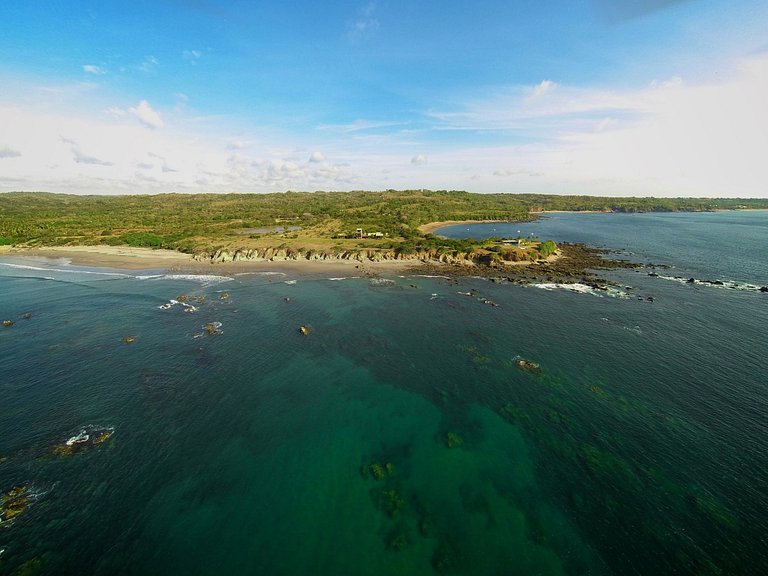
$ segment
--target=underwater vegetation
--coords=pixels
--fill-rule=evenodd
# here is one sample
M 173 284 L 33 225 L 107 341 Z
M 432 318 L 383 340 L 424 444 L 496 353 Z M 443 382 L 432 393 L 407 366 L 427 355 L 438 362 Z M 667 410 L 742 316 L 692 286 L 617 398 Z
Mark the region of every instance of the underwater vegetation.
M 445 437 L 445 443 L 448 448 L 454 448 L 459 447 L 463 445 L 463 441 L 459 435 L 453 432 L 448 432 Z
M 659 552 L 653 557 L 659 574 L 673 566 L 687 566 L 690 574 L 709 575 L 733 573 L 738 565 L 738 552 L 718 550 L 718 541 L 738 540 L 739 524 L 723 502 L 671 471 L 663 471 L 651 462 L 654 455 L 635 452 L 619 438 L 608 436 L 601 431 L 602 427 L 613 429 L 641 422 L 660 428 L 660 433 L 669 435 L 677 419 L 657 415 L 653 408 L 642 402 L 613 392 L 609 383 L 592 379 L 582 383 L 558 374 L 542 374 L 537 364 L 517 358 L 515 365 L 520 371 L 534 374 L 544 389 L 535 397 L 499 398 L 496 412 L 511 424 L 519 428 L 549 464 L 541 478 L 553 483 L 553 493 L 558 494 L 564 509 L 571 510 L 573 519 L 593 541 L 611 541 L 615 527 L 635 523 L 635 541 L 612 552 L 620 563 L 650 547 Z M 700 526 L 700 541 L 711 541 L 711 548 L 703 548 L 674 526 Z M 578 410 L 587 404 L 599 422 L 585 422 Z M 658 506 L 667 511 L 663 519 L 657 512 Z M 581 522 L 588 518 L 600 518 L 601 522 Z M 578 476 L 570 472 L 575 469 L 581 471 Z
M 30 489 L 27 485 L 12 486 L 12 488 L 0 496 L 0 524 L 10 521 L 20 515 L 26 510 L 30 500 Z

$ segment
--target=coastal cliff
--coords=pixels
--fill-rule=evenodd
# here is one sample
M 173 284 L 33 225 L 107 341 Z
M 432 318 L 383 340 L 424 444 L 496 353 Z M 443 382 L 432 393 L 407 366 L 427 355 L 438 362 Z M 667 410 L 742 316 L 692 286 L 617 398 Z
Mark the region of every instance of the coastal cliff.
M 582 244 L 564 244 L 559 245 L 556 253 L 550 257 L 526 262 L 508 262 L 494 258 L 495 254 L 482 250 L 471 252 L 456 252 L 451 254 L 437 250 L 424 250 L 405 253 L 387 249 L 365 249 L 332 251 L 294 249 L 289 247 L 244 249 L 220 249 L 195 254 L 194 258 L 199 262 L 220 263 L 247 261 L 277 262 L 282 261 L 327 261 L 368 263 L 394 261 L 409 262 L 413 264 L 411 272 L 431 274 L 447 274 L 451 276 L 483 276 L 491 278 L 503 278 L 510 281 L 524 283 L 541 281 L 548 282 L 579 282 L 594 286 L 604 286 L 609 282 L 594 273 L 595 269 L 622 268 L 635 268 L 642 265 L 628 261 L 606 258 L 605 251 L 591 248 Z
M 194 260 L 203 262 L 220 263 L 244 261 L 353 261 L 362 262 L 409 261 L 416 263 L 433 263 L 472 266 L 485 263 L 486 255 L 479 253 L 465 253 L 449 254 L 435 250 L 427 250 L 405 253 L 389 249 L 370 249 L 338 250 L 334 251 L 311 249 L 305 250 L 288 247 L 247 248 L 224 249 L 199 252 L 193 255 Z

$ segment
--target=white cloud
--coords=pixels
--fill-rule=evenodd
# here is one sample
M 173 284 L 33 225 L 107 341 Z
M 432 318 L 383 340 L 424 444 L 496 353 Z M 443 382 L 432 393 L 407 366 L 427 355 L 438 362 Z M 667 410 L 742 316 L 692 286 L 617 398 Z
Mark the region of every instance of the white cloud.
M 677 79 L 671 82 L 659 83 L 632 95 L 638 115 L 630 121 L 599 123 L 597 129 L 561 133 L 562 148 L 553 153 L 552 158 L 568 159 L 573 163 L 568 171 L 574 178 L 596 177 L 609 178 L 622 182 L 645 182 L 651 193 L 690 195 L 767 196 L 768 168 L 765 162 L 765 154 L 768 149 L 768 116 L 764 111 L 764 104 L 768 99 L 768 56 L 741 62 L 736 75 L 719 84 L 688 85 Z
M 100 66 L 92 65 L 83 65 L 82 68 L 84 72 L 91 74 L 97 75 L 101 75 L 106 74 L 106 70 Z
M 768 164 L 764 159 L 768 146 L 768 118 L 763 109 L 768 97 L 768 55 L 764 54 L 721 68 L 710 84 L 693 81 L 684 74 L 666 81 L 645 82 L 635 89 L 560 84 L 516 86 L 431 110 L 420 122 L 377 122 L 368 120 L 289 133 L 268 126 L 248 127 L 245 118 L 202 116 L 188 109 L 173 112 L 174 122 L 167 122 L 145 99 L 133 107 L 108 109 L 91 91 L 79 92 L 60 107 L 61 93 L 45 93 L 36 104 L 25 98 L 30 90 L 19 90 L 12 105 L 7 93 L 0 99 L 0 120 L 3 142 L 24 154 L 2 162 L 0 189 L 31 189 L 78 193 L 179 192 L 261 192 L 285 190 L 414 188 L 461 189 L 488 191 L 627 195 L 768 196 Z M 165 127 L 151 132 L 144 126 Z
M 539 98 L 551 92 L 556 89 L 558 85 L 556 83 L 549 80 L 544 80 L 534 88 L 531 93 L 529 99 L 532 100 Z
M 419 154 L 411 158 L 411 164 L 417 165 L 421 165 L 426 164 L 427 160 L 426 156 L 422 154 Z
M 519 170 L 501 169 L 493 171 L 493 175 L 499 177 L 509 177 L 523 174 L 523 171 Z
M 199 50 L 184 50 L 182 53 L 182 57 L 191 64 L 195 66 L 203 54 L 203 52 Z
M 114 163 L 107 161 L 102 160 L 92 156 L 85 154 L 77 147 L 73 147 L 71 151 L 73 155 L 75 163 L 94 165 L 103 166 L 113 166 Z
M 595 126 L 594 131 L 597 132 L 602 132 L 608 129 L 614 121 L 609 117 L 605 117 L 600 120 Z
M 163 128 L 164 124 L 163 120 L 159 113 L 154 110 L 146 100 L 142 100 L 135 108 L 130 108 L 129 111 L 141 122 L 146 126 L 153 129 Z
M 385 128 L 390 128 L 403 124 L 399 122 L 375 121 L 360 119 L 358 119 L 353 122 L 346 124 L 330 124 L 317 126 L 317 129 L 323 131 L 328 131 L 343 132 L 345 133 L 380 129 Z
M 347 23 L 346 36 L 351 42 L 356 43 L 361 41 L 368 36 L 376 32 L 379 26 L 379 22 L 375 15 L 377 8 L 376 2 L 370 2 L 358 10 L 359 11 L 355 17 Z
M 764 159 L 768 146 L 768 115 L 764 111 L 764 102 L 768 101 L 768 54 L 764 53 L 721 70 L 717 81 L 708 83 L 686 81 L 680 75 L 665 81 L 655 81 L 635 90 L 559 85 L 540 90 L 540 98 L 530 99 L 537 87 L 514 87 L 480 99 L 470 100 L 440 112 L 430 111 L 435 130 L 468 131 L 493 131 L 518 145 L 464 146 L 460 164 L 470 163 L 478 172 L 500 177 L 513 175 L 499 169 L 513 157 L 521 173 L 538 176 L 535 191 L 523 180 L 509 179 L 509 191 L 606 194 L 621 195 L 768 196 L 768 164 Z M 447 153 L 430 155 L 430 165 L 443 167 L 460 177 L 445 159 Z M 494 190 L 493 179 L 480 179 L 475 188 Z
M 0 159 L 7 158 L 13 158 L 21 156 L 21 152 L 15 149 L 11 148 L 7 146 L 0 146 Z
M 156 69 L 159 64 L 158 59 L 151 55 L 144 58 L 145 59 L 136 67 L 140 70 L 144 72 L 150 72 Z

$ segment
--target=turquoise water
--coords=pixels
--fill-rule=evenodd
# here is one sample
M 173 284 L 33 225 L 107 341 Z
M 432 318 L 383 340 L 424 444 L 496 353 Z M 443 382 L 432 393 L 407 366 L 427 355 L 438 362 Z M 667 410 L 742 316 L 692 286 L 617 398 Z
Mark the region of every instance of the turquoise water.
M 762 574 L 768 570 L 768 392 L 765 379 L 768 296 L 749 287 L 768 284 L 768 265 L 758 250 L 768 242 L 767 212 L 668 215 L 554 215 L 543 222 L 511 226 L 558 240 L 585 241 L 673 268 L 610 273 L 622 288 L 612 297 L 551 287 L 524 287 L 479 280 L 392 276 L 387 282 L 273 274 L 205 278 L 89 269 L 43 260 L 0 258 L 0 316 L 16 322 L 0 330 L 0 490 L 28 486 L 30 503 L 22 514 L 0 526 L 0 574 L 11 574 L 22 567 L 44 574 Z M 63 457 L 52 450 L 88 425 L 115 428 L 110 439 Z M 180 295 L 205 296 L 192 313 L 182 304 L 167 306 Z M 728 281 L 722 286 L 683 283 L 673 276 Z M 539 363 L 539 371 L 520 371 L 514 362 L 519 356 Z M 203 325 L 219 321 L 221 334 L 208 334 Z M 302 323 L 313 328 L 307 337 L 297 331 Z

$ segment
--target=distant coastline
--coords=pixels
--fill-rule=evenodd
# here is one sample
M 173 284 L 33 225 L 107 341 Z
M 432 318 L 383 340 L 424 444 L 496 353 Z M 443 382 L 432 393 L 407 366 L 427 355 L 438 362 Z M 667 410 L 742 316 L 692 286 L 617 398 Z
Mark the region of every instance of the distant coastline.
M 528 221 L 521 219 L 487 219 L 485 220 L 460 220 L 440 221 L 424 224 L 418 227 L 419 231 L 424 234 L 432 234 L 437 230 L 444 227 L 458 225 L 500 223 L 514 223 Z M 538 215 L 545 214 L 569 213 L 580 214 L 591 214 L 602 213 L 609 214 L 614 212 L 606 210 L 541 210 L 529 212 L 529 216 L 535 219 Z

